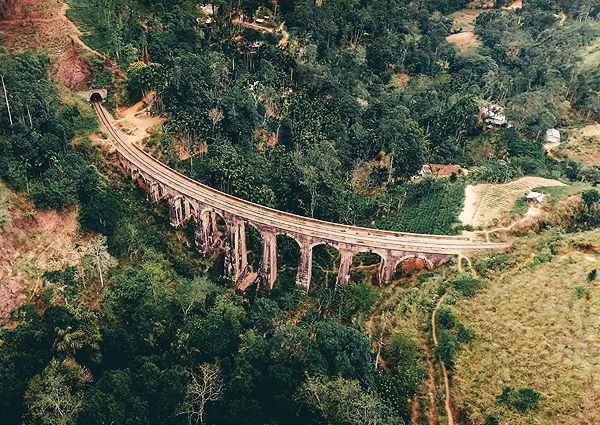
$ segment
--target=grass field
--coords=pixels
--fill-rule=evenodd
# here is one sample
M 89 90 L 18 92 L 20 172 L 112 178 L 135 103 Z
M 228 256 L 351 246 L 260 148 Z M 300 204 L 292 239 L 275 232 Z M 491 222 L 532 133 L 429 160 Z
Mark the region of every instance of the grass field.
M 492 261 L 475 260 L 475 266 L 493 282 L 471 299 L 458 299 L 455 310 L 460 319 L 473 333 L 474 339 L 460 351 L 456 360 L 454 384 L 456 399 L 474 423 L 482 423 L 492 415 L 502 424 L 593 424 L 600 416 L 600 280 L 588 282 L 587 275 L 594 269 L 600 269 L 600 229 L 591 232 L 561 237 L 549 232 L 541 236 L 537 235 L 521 241 L 504 265 L 497 262 L 496 267 L 491 267 Z M 496 397 L 505 385 L 517 388 L 529 387 L 542 393 L 542 399 L 536 409 L 521 413 L 496 402 Z
M 600 124 L 592 124 L 590 125 L 576 129 L 571 129 L 566 132 L 567 142 L 562 144 L 559 152 L 571 159 L 577 160 L 587 165 L 598 165 L 600 154 Z
M 597 37 L 594 41 L 580 51 L 579 54 L 581 61 L 579 65 L 580 68 L 587 68 L 596 67 L 600 59 L 600 37 Z M 600 30 L 600 25 L 596 23 L 594 25 L 596 31 Z

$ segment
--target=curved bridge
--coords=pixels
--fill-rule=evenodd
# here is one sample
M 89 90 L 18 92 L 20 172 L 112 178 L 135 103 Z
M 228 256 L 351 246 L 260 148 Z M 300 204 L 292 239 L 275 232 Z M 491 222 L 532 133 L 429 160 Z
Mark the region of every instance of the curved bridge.
M 325 244 L 336 248 L 341 256 L 337 284 L 349 283 L 352 260 L 355 254 L 362 252 L 371 252 L 380 255 L 379 284 L 390 283 L 399 263 L 409 258 L 422 258 L 430 268 L 460 253 L 493 249 L 506 248 L 506 244 L 475 242 L 466 237 L 416 234 L 396 232 L 338 224 L 300 216 L 268 208 L 221 192 L 193 180 L 169 167 L 146 153 L 132 142 L 129 136 L 124 134 L 113 125 L 111 116 L 99 102 L 92 103 L 104 128 L 116 144 L 118 156 L 125 171 L 143 186 L 152 202 L 168 201 L 170 224 L 177 227 L 189 220 L 195 221 L 195 241 L 199 249 L 207 254 L 214 250 L 218 242 L 217 225 L 217 214 L 226 222 L 227 232 L 225 243 L 225 275 L 238 285 L 247 277 L 248 269 L 245 229 L 246 224 L 256 227 L 262 238 L 262 254 L 256 281 L 260 290 L 271 291 L 277 277 L 277 255 L 276 236 L 283 235 L 293 238 L 300 246 L 300 262 L 296 279 L 297 284 L 308 290 L 311 281 L 312 265 L 312 250 L 315 246 Z

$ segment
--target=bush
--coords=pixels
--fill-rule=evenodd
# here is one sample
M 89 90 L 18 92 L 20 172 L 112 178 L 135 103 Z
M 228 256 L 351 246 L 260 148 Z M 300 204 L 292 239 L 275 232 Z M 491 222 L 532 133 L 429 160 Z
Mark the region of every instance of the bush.
M 476 293 L 483 285 L 480 279 L 475 278 L 467 275 L 465 275 L 453 280 L 451 283 L 454 288 L 460 292 L 463 296 L 468 297 L 473 297 Z
M 502 392 L 496 397 L 497 403 L 503 404 L 520 412 L 525 412 L 529 410 L 537 408 L 538 404 L 542 397 L 541 393 L 528 387 L 516 389 L 509 386 L 504 386 Z
M 446 307 L 441 307 L 438 311 L 436 315 L 436 321 L 439 327 L 446 329 L 452 329 L 456 322 L 456 320 L 451 310 Z
M 580 286 L 579 286 L 575 288 L 575 295 L 578 300 L 584 298 L 589 299 L 589 291 L 586 287 Z
M 1 209 L 0 212 L 0 228 L 8 227 L 9 226 L 11 222 L 11 218 L 10 214 L 7 210 Z
M 456 327 L 457 331 L 457 339 L 459 343 L 465 343 L 469 342 L 472 338 L 472 332 L 466 327 L 461 323 L 457 323 Z
M 590 271 L 587 276 L 587 281 L 590 283 L 596 280 L 597 276 L 597 269 L 594 269 Z
M 436 349 L 436 354 L 439 359 L 445 362 L 446 365 L 452 369 L 454 356 L 456 352 L 457 348 L 457 340 L 455 336 L 449 331 L 445 330 L 441 330 L 438 335 L 438 345 Z
M 503 252 L 498 253 L 493 253 L 488 255 L 475 257 L 473 260 L 473 264 L 478 273 L 483 276 L 490 276 L 494 272 L 507 270 L 513 266 L 516 262 L 515 257 Z
M 484 425 L 498 425 L 499 423 L 498 419 L 494 416 L 487 416 L 484 422 Z

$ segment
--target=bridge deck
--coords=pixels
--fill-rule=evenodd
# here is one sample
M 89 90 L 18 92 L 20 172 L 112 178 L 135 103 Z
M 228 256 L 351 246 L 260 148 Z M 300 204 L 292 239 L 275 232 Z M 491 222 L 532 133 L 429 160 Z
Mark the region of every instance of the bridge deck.
M 463 236 L 451 236 L 419 234 L 387 231 L 328 222 L 300 216 L 263 206 L 223 193 L 191 179 L 164 164 L 145 152 L 137 146 L 113 124 L 113 119 L 103 106 L 98 103 L 93 104 L 104 128 L 116 144 L 117 152 L 142 172 L 185 197 L 199 201 L 219 211 L 227 212 L 251 223 L 278 229 L 281 234 L 310 236 L 335 245 L 349 244 L 367 251 L 417 251 L 444 254 L 457 254 L 461 252 L 505 248 L 506 244 L 473 241 Z

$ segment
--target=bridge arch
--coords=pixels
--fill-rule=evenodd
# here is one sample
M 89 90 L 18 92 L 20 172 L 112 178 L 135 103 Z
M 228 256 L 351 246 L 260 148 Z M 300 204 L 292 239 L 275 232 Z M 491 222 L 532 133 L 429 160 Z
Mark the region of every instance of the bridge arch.
M 342 258 L 342 251 L 335 245 L 327 241 L 320 241 L 311 243 L 312 263 L 311 289 L 326 288 L 333 288 L 337 284 Z
M 425 268 L 429 270 L 433 268 L 434 266 L 433 262 L 425 255 L 417 253 L 412 253 L 414 254 L 405 255 L 397 259 L 395 263 L 394 272 L 394 278 L 398 278 L 402 276 L 406 276 Z
M 350 272 L 350 282 L 354 282 L 363 280 L 371 284 L 380 285 L 379 276 L 379 270 L 381 269 L 384 259 L 384 254 L 376 250 L 361 250 L 352 257 L 352 262 Z

